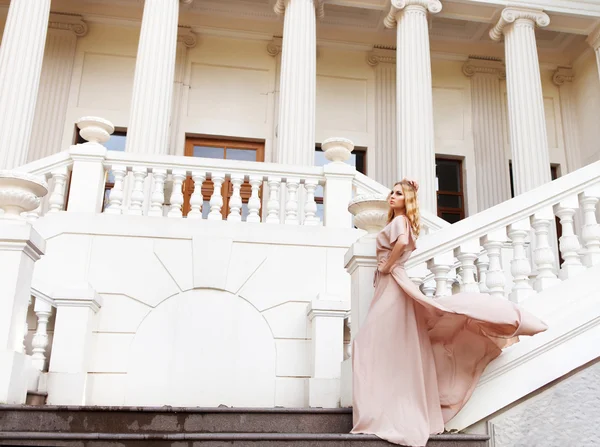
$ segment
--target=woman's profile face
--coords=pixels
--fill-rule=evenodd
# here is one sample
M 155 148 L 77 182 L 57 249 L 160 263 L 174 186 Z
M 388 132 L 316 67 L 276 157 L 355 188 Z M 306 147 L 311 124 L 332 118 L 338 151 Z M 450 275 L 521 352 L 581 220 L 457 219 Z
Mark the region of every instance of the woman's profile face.
M 395 185 L 388 199 L 388 202 L 391 208 L 395 211 L 404 211 L 405 207 L 405 199 L 403 194 L 402 185 Z

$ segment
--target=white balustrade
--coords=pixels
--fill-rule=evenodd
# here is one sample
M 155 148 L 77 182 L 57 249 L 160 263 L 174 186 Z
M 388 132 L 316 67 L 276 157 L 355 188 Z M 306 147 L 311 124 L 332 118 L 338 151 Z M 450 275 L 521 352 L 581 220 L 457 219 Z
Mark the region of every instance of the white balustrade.
M 127 173 L 127 168 L 122 165 L 113 165 L 111 169 L 114 177 L 114 185 L 109 194 L 109 203 L 104 212 L 108 214 L 122 214 L 123 208 L 122 208 L 124 196 L 124 179 Z
M 230 199 L 229 204 L 230 212 L 226 220 L 236 222 L 241 222 L 242 219 L 241 214 L 242 205 L 241 190 L 241 186 L 244 181 L 244 176 L 239 174 L 233 174 L 230 179 L 233 189 L 232 195 Z
M 259 196 L 259 189 L 262 184 L 263 180 L 260 176 L 250 175 L 249 181 L 251 188 L 251 195 L 248 202 L 248 215 L 246 221 L 252 223 L 256 223 L 260 222 L 260 214 L 261 202 Z
M 585 247 L 585 253 L 584 260 L 587 267 L 595 266 L 600 264 L 600 226 L 597 221 L 596 216 L 596 206 L 600 198 L 600 185 L 588 188 L 580 194 L 579 198 L 584 215 L 584 222 L 582 232 L 582 237 Z
M 581 261 L 579 252 L 581 248 L 581 245 L 574 229 L 574 216 L 579 205 L 577 196 L 571 196 L 560 202 L 555 208 L 555 214 L 559 217 L 562 231 L 559 243 L 559 247 L 561 255 L 564 261 L 560 269 L 559 275 L 560 279 L 564 280 L 573 277 L 582 272 L 585 268 Z
M 266 223 L 271 224 L 279 224 L 280 222 L 279 209 L 280 211 L 280 196 L 281 178 L 269 177 L 268 181 L 269 191 L 269 200 L 267 206 L 268 214 L 266 219 Z
M 306 203 L 304 209 L 305 214 L 304 225 L 315 226 L 320 224 L 320 219 L 316 216 L 317 210 L 317 205 L 315 199 L 315 191 L 318 185 L 318 180 L 309 179 L 311 180 L 306 180 L 304 184 L 306 192 Z
M 49 320 L 52 314 L 52 306 L 46 300 L 42 300 L 36 297 L 35 302 L 34 309 L 37 319 L 37 327 L 34 335 L 32 339 L 32 362 L 34 367 L 39 371 L 44 371 L 46 364 L 46 353 L 49 343 L 49 339 L 47 329 Z
M 292 225 L 296 225 L 299 223 L 298 216 L 298 193 L 299 183 L 298 179 L 291 178 L 286 180 L 287 193 L 285 224 Z
M 64 210 L 65 202 L 65 196 L 66 182 L 68 174 L 68 167 L 62 167 L 51 172 L 51 177 L 54 183 L 52 187 L 52 190 L 48 200 L 49 206 L 48 213 L 57 212 Z
M 430 271 L 434 274 L 434 278 L 436 285 L 435 298 L 445 296 L 452 294 L 449 288 L 450 279 L 448 274 L 454 266 L 453 254 L 450 251 L 439 255 L 428 261 L 427 265 Z
M 133 169 L 134 185 L 133 190 L 131 196 L 131 202 L 127 213 L 131 215 L 143 215 L 144 191 L 144 182 L 147 176 L 147 168 L 139 166 L 135 166 Z
M 533 294 L 533 289 L 530 283 L 531 265 L 526 253 L 526 247 L 527 239 L 531 229 L 529 219 L 525 219 L 510 225 L 508 230 L 508 234 L 513 246 L 513 258 L 511 261 L 511 271 L 514 283 L 513 289 L 510 295 L 511 300 L 518 303 L 523 301 Z
M 460 263 L 460 273 L 461 277 L 460 288 L 461 292 L 479 292 L 479 286 L 476 280 L 476 269 L 475 262 L 479 254 L 480 250 L 479 242 L 477 240 L 473 240 L 461 245 L 456 249 L 454 254 Z
M 153 170 L 152 175 L 154 182 L 153 191 L 152 191 L 150 207 L 148 213 L 149 216 L 163 217 L 163 206 L 165 198 L 164 190 L 167 171 L 159 168 Z
M 541 291 L 559 282 L 558 278 L 554 272 L 555 264 L 555 257 L 548 238 L 550 228 L 553 228 L 552 224 L 555 218 L 552 208 L 548 207 L 536 212 L 531 218 L 531 225 L 535 231 L 535 246 L 533 252 L 533 258 L 537 271 L 534 285 L 537 292 Z
M 184 202 L 183 191 L 183 183 L 186 177 L 186 172 L 183 170 L 176 169 L 172 171 L 173 185 L 173 189 L 170 200 L 171 204 L 170 209 L 168 213 L 168 217 L 175 218 L 182 217 L 182 207 Z
M 487 281 L 487 273 L 489 268 L 490 262 L 486 252 L 484 251 L 477 259 L 475 262 L 478 274 L 478 279 L 479 291 L 483 293 L 488 293 L 489 291 L 486 281 Z
M 192 194 L 190 198 L 190 210 L 187 217 L 191 219 L 202 219 L 202 209 L 203 201 L 202 186 L 206 179 L 206 175 L 204 172 L 194 171 L 192 173 L 192 177 L 194 185 L 194 189 Z
M 223 204 L 223 200 L 221 188 L 223 183 L 225 180 L 225 174 L 220 172 L 212 172 L 211 175 L 211 179 L 213 183 L 214 187 L 213 193 L 210 199 L 210 212 L 208 216 L 208 220 L 222 220 L 222 216 L 221 211 Z

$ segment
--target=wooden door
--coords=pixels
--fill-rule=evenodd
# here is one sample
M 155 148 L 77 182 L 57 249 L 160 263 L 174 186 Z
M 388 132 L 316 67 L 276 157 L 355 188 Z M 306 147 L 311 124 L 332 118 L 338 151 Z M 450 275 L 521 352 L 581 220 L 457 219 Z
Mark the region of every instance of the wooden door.
M 195 157 L 260 162 L 264 162 L 264 143 L 201 138 L 188 138 L 186 142 L 185 155 Z M 205 219 L 210 209 L 209 202 L 214 190 L 214 184 L 210 179 L 202 184 L 203 205 L 202 210 Z M 229 212 L 229 202 L 233 192 L 233 185 L 227 179 L 223 184 L 221 192 L 223 199 L 222 215 L 225 220 Z M 189 213 L 190 207 L 190 197 L 194 190 L 194 182 L 189 176 L 184 183 L 183 189 L 184 201 L 182 212 L 185 217 Z M 247 214 L 247 204 L 251 194 L 251 185 L 246 181 L 242 184 L 240 193 L 242 200 L 242 220 Z M 262 187 L 258 192 L 262 199 Z

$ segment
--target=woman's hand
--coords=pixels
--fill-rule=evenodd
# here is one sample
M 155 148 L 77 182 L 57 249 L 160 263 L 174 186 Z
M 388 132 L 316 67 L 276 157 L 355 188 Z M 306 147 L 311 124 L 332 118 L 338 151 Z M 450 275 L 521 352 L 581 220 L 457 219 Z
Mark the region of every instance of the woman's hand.
M 388 274 L 391 272 L 391 268 L 387 266 L 387 260 L 380 260 L 377 268 L 380 273 Z

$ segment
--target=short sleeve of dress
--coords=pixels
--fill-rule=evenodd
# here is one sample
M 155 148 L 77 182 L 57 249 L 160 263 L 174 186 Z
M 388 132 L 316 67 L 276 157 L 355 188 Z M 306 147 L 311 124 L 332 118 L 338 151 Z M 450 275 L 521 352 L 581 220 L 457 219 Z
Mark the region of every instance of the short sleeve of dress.
M 410 231 L 409 226 L 408 220 L 405 216 L 401 215 L 394 218 L 389 227 L 389 235 L 390 243 L 393 244 L 398 241 L 402 244 L 408 244 Z

